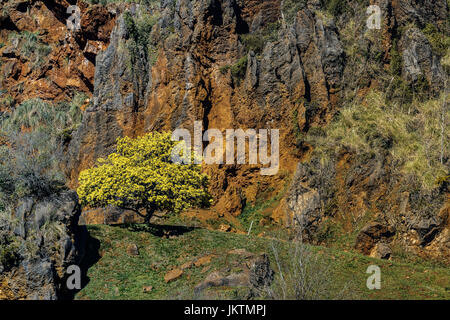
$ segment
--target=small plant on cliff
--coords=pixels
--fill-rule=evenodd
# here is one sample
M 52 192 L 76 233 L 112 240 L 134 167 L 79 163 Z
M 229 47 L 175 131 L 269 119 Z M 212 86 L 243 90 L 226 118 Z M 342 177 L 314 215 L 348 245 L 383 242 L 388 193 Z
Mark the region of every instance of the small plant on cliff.
M 292 24 L 298 12 L 299 11 L 305 8 L 307 4 L 307 0 L 283 0 L 281 4 L 281 10 L 283 19 L 289 24 Z
M 242 42 L 246 49 L 246 52 L 252 51 L 258 55 L 262 53 L 265 45 L 269 42 L 275 42 L 278 38 L 278 32 L 281 26 L 281 22 L 271 22 L 273 23 L 268 23 L 262 28 L 252 33 L 240 35 L 239 39 Z
M 450 37 L 445 34 L 446 33 L 440 32 L 439 32 L 437 28 L 434 24 L 428 23 L 422 31 L 425 34 L 429 41 L 433 49 L 433 51 L 441 57 L 446 55 L 447 51 L 450 46 Z
M 151 34 L 153 26 L 157 23 L 159 16 L 158 12 L 153 14 L 149 6 L 145 8 L 140 8 L 138 12 L 134 15 L 127 10 L 123 15 L 129 38 L 127 41 L 127 48 L 130 54 L 129 68 L 134 69 L 137 60 L 143 57 L 153 65 L 156 61 L 158 53 L 158 49 L 151 39 Z
M 182 164 L 174 163 L 171 159 L 171 153 L 173 149 L 179 142 L 172 141 L 170 133 L 163 133 L 153 132 L 135 139 L 127 137 L 119 138 L 117 143 L 116 152 L 109 155 L 107 159 L 99 159 L 96 167 L 82 171 L 79 178 L 80 185 L 77 191 L 82 205 L 88 205 L 94 207 L 100 207 L 111 205 L 130 210 L 145 218 L 145 222 L 148 222 L 156 210 L 178 212 L 193 206 L 203 206 L 209 204 L 210 198 L 207 189 L 208 177 L 200 172 L 200 166 L 196 164 Z
M 0 210 L 11 206 L 20 198 L 28 196 L 40 197 L 52 194 L 65 184 L 65 178 L 60 169 L 62 158 L 63 143 L 67 140 L 62 138 L 63 133 L 76 128 L 81 120 L 81 112 L 79 106 L 85 99 L 84 94 L 76 94 L 71 102 L 61 103 L 55 106 L 38 99 L 28 100 L 17 106 L 10 112 L 5 112 L 0 118 Z
M 14 32 L 9 35 L 9 40 L 15 47 L 19 49 L 20 55 L 24 58 L 30 61 L 33 69 L 39 68 L 46 60 L 52 49 L 39 38 L 39 34 L 27 31 L 22 31 L 24 32 L 18 33 Z
M 248 56 L 246 55 L 242 57 L 237 61 L 237 62 L 232 65 L 227 65 L 223 66 L 219 69 L 222 74 L 226 74 L 229 70 L 231 70 L 231 74 L 233 81 L 237 84 L 235 85 L 239 86 L 241 82 L 245 77 L 248 61 Z

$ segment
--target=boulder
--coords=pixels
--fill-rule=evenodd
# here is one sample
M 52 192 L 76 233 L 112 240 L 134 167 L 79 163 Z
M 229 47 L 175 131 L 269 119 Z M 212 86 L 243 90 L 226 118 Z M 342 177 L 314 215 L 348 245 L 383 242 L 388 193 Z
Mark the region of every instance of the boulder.
M 139 250 L 136 244 L 132 243 L 133 244 L 129 244 L 126 251 L 128 252 L 126 253 L 132 256 L 136 256 L 139 255 Z
M 390 226 L 377 222 L 371 222 L 361 229 L 356 239 L 355 248 L 366 255 L 370 255 L 376 244 L 382 240 L 389 240 L 395 234 L 395 230 Z M 386 248 L 381 247 L 382 250 Z
M 390 259 L 392 254 L 392 251 L 388 245 L 384 243 L 377 243 L 373 248 L 370 253 L 370 256 L 375 258 L 382 259 Z

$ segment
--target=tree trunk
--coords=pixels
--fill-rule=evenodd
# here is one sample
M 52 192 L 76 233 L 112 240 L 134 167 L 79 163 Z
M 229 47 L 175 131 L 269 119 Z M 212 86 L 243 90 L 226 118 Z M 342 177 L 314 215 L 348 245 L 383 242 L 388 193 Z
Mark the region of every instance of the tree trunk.
M 145 224 L 149 224 L 150 222 L 150 220 L 153 215 L 155 211 L 155 209 L 150 207 L 151 208 L 146 208 L 146 215 L 144 219 Z

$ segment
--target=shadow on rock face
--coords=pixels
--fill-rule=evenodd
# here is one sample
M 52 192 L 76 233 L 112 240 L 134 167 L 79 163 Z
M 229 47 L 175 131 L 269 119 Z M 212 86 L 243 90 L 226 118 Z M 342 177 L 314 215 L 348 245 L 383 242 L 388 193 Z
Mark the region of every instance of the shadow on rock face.
M 143 224 L 120 224 L 119 227 L 129 229 L 130 231 L 141 232 L 148 232 L 155 236 L 164 238 L 181 236 L 185 233 L 193 231 L 197 227 L 191 227 L 171 225 L 163 225 L 151 224 L 147 225 Z
M 78 290 L 65 290 L 61 295 L 60 299 L 65 300 L 73 300 L 78 292 L 85 288 L 90 281 L 90 279 L 87 274 L 90 267 L 91 267 L 99 261 L 101 257 L 99 253 L 100 245 L 100 241 L 92 236 L 86 232 L 87 234 L 85 246 L 85 252 L 82 260 L 80 264 L 81 274 L 81 288 Z M 80 227 L 86 228 L 84 225 Z

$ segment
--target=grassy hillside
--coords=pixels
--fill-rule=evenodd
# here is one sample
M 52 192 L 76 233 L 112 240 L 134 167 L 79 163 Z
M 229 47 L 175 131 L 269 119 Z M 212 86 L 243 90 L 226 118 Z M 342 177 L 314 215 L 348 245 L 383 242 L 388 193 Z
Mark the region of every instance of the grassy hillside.
M 90 234 L 87 271 L 88 282 L 84 284 L 82 290 L 76 294 L 75 299 L 186 299 L 193 298 L 193 288 L 214 270 L 226 270 L 230 272 L 239 272 L 235 269 L 241 257 L 228 253 L 233 249 L 244 249 L 253 253 L 265 252 L 269 254 L 273 270 L 277 270 L 270 239 L 240 234 L 212 231 L 200 228 L 191 228 L 171 226 L 157 226 L 150 229 L 141 225 L 118 226 L 94 225 L 88 227 Z M 312 247 L 313 251 L 321 255 L 323 259 L 322 263 L 330 265 L 329 278 L 332 289 L 325 295 L 333 297 L 344 288 L 341 298 L 371 299 L 450 299 L 450 271 L 448 267 L 433 264 L 424 260 L 400 257 L 392 261 L 380 260 L 334 248 Z M 203 264 L 184 269 L 184 273 L 176 280 L 166 283 L 163 278 L 169 270 L 204 256 L 208 256 Z M 367 267 L 373 263 L 381 268 L 381 290 L 366 289 Z M 219 287 L 209 291 L 207 296 L 201 298 L 219 298 L 238 299 L 243 298 L 241 289 Z M 289 242 L 275 241 L 275 247 L 280 248 L 279 255 L 286 262 L 290 257 Z M 138 247 L 139 255 L 134 255 L 127 252 L 127 248 L 133 244 Z M 144 287 L 152 287 L 149 292 L 145 292 Z

